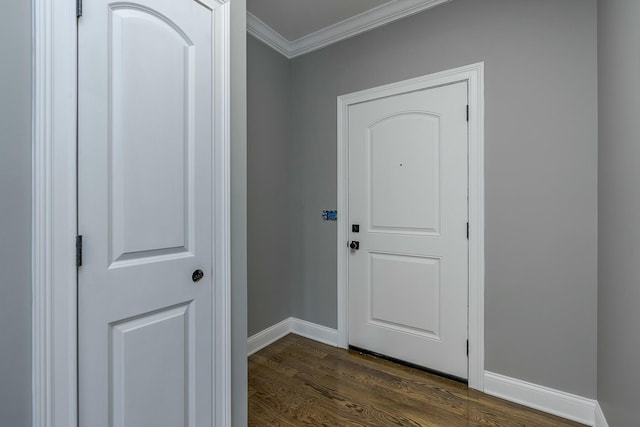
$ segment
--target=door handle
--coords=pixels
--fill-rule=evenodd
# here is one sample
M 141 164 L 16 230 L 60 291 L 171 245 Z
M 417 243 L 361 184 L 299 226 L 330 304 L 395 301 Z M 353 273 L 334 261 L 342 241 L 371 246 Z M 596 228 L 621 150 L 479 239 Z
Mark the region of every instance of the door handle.
M 357 241 L 351 241 L 351 243 L 349 245 L 350 248 L 355 250 L 359 250 L 359 242 Z
M 200 280 L 204 277 L 204 273 L 202 270 L 198 269 L 194 271 L 192 275 L 192 280 L 194 283 L 199 281 Z

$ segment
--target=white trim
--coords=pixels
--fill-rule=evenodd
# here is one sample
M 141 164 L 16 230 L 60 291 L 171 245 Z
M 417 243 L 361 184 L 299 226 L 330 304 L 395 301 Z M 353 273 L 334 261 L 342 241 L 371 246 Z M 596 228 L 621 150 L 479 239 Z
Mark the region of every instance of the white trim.
M 74 244 L 76 229 L 76 33 L 75 0 L 33 0 L 33 99 L 32 228 L 32 395 L 32 425 L 36 427 L 77 426 L 76 362 L 76 276 Z
M 291 318 L 292 324 L 291 332 L 304 337 L 332 346 L 337 347 L 337 330 L 296 318 Z
M 354 36 L 411 15 L 424 11 L 452 0 L 393 0 L 381 5 L 292 41 L 288 40 L 251 13 L 247 13 L 247 28 L 249 33 L 281 53 L 289 59 L 317 50 L 337 42 Z
M 591 426 L 594 426 L 594 418 L 598 403 L 594 400 L 531 383 L 490 372 L 485 372 L 485 393 L 516 403 L 551 414 Z
M 600 405 L 597 401 L 595 407 L 595 414 L 594 427 L 609 427 L 609 425 L 607 421 Z
M 230 159 L 230 110 L 231 106 L 230 85 L 230 16 L 231 4 L 226 0 L 217 0 L 220 5 L 213 9 L 213 16 L 215 33 L 214 64 L 221 64 L 222 74 L 214 76 L 214 133 L 219 143 L 214 144 L 214 149 L 213 222 L 214 241 L 213 262 L 217 272 L 214 281 L 213 307 L 215 316 L 213 325 L 214 341 L 213 363 L 214 383 L 213 397 L 214 405 L 214 426 L 232 426 L 231 414 L 232 408 L 231 395 L 231 278 L 230 195 L 230 176 L 231 172 Z
M 290 317 L 268 328 L 249 337 L 247 342 L 248 356 L 249 356 L 275 342 L 287 335 L 292 333 L 332 346 L 337 347 L 337 330 L 293 317 Z
M 291 317 L 290 317 L 268 328 L 249 337 L 247 341 L 247 346 L 248 356 L 249 356 L 273 343 L 282 338 L 290 333 L 292 329 L 291 324 Z
M 77 22 L 75 14 L 76 0 L 33 0 L 33 84 L 32 243 L 32 287 L 33 293 L 32 316 L 32 427 L 77 427 L 77 308 L 75 255 L 76 213 L 76 106 Z M 216 206 L 215 231 L 219 237 L 214 253 L 217 270 L 215 303 L 216 327 L 215 335 L 214 370 L 216 377 L 216 425 L 231 426 L 230 331 L 230 200 L 229 65 L 229 3 L 225 0 L 217 0 L 221 5 L 213 14 L 223 34 L 215 40 L 224 72 L 216 87 L 219 93 L 216 118 L 222 145 L 216 155 L 218 187 L 214 195 Z
M 485 320 L 485 234 L 484 143 L 485 106 L 484 101 L 484 62 L 473 66 L 468 78 L 469 84 L 469 112 L 470 116 L 469 125 L 469 205 L 469 308 L 468 318 L 469 350 L 469 386 L 478 390 L 483 390 L 485 354 L 484 326 Z
M 484 373 L 484 63 L 478 63 L 438 73 L 399 82 L 338 97 L 337 103 L 338 115 L 337 119 L 338 127 L 337 145 L 338 199 L 337 279 L 338 283 L 338 345 L 343 348 L 348 348 L 348 252 L 346 244 L 348 240 L 348 137 L 348 109 L 350 105 L 375 99 L 466 80 L 469 85 L 469 102 L 470 112 L 469 135 L 469 217 L 470 226 L 469 247 L 469 387 L 483 391 Z
M 290 51 L 290 42 L 250 12 L 247 12 L 247 17 L 246 22 L 247 28 L 247 32 L 251 35 L 269 46 L 289 59 L 292 58 Z

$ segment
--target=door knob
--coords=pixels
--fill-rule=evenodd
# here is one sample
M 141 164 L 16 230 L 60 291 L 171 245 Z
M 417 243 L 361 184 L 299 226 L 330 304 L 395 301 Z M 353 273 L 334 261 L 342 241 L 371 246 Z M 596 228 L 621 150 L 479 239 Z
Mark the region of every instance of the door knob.
M 192 275 L 192 280 L 193 282 L 197 282 L 203 278 L 204 277 L 204 273 L 202 270 L 198 269 L 194 271 Z
M 357 241 L 351 241 L 350 245 L 348 246 L 352 249 L 359 250 L 359 242 Z

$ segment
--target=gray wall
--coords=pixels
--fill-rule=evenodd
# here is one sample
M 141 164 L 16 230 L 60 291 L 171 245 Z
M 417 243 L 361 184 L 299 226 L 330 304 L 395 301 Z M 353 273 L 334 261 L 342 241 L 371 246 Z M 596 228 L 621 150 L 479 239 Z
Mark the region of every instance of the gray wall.
M 30 248 L 31 234 L 31 24 L 31 7 L 29 1 L 12 1 L 2 5 L 3 23 L 0 27 L 0 96 L 0 197 L 2 201 L 0 216 L 0 425 L 14 427 L 29 426 L 31 422 L 31 273 Z
M 231 32 L 230 36 L 231 52 L 231 87 L 230 91 L 231 101 L 231 253 L 231 336 L 232 426 L 237 427 L 247 426 L 247 259 L 247 197 L 246 130 L 246 0 L 231 0 Z
M 292 90 L 290 151 L 292 194 L 291 228 L 292 254 L 293 316 L 330 327 L 336 327 L 336 225 L 319 221 L 320 210 L 336 207 L 336 96 L 351 92 L 484 60 L 486 69 L 486 370 L 592 398 L 596 396 L 597 258 L 597 64 L 596 0 L 457 0 L 291 61 Z
M 640 157 L 640 130 L 636 122 L 640 116 L 640 3 L 636 0 L 604 0 L 599 2 L 598 16 L 599 38 L 599 275 L 598 376 L 598 398 L 610 426 L 627 426 L 638 425 L 638 415 L 640 372 L 638 365 L 640 357 L 640 275 L 638 269 L 640 262 L 640 171 L 638 164 Z
M 290 247 L 289 242 L 290 231 L 288 210 L 289 196 L 288 161 L 289 91 L 290 85 L 289 62 L 286 58 L 252 37 L 247 38 L 247 110 L 248 130 L 247 139 L 248 191 L 248 332 L 250 336 L 275 324 L 291 315 Z

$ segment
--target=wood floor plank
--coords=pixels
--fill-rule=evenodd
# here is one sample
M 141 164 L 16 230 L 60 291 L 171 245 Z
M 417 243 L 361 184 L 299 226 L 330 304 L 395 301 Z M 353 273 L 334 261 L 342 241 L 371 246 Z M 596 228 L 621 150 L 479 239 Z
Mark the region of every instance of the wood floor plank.
M 582 425 L 470 390 L 466 385 L 405 366 L 367 355 L 335 348 L 296 335 L 291 334 L 249 357 L 249 426 L 353 426 L 480 427 L 569 427 Z

